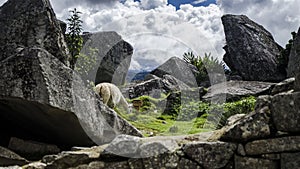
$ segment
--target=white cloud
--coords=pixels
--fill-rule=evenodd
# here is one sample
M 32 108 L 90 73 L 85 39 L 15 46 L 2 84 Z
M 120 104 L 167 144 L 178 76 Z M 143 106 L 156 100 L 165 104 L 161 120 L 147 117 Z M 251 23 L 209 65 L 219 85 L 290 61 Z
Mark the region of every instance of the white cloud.
M 123 3 L 115 3 L 110 6 L 102 7 L 101 10 L 92 6 L 88 6 L 85 4 L 72 4 L 83 12 L 82 19 L 84 22 L 84 30 L 94 32 L 104 30 L 113 30 L 121 34 L 124 39 L 128 41 L 134 46 L 135 52 L 131 68 L 140 68 L 144 66 L 148 68 L 157 66 L 171 57 L 176 56 L 181 57 L 184 52 L 194 49 L 198 53 L 203 55 L 206 52 L 211 52 L 216 56 L 221 58 L 223 54 L 222 46 L 224 37 L 220 18 L 222 13 L 216 5 L 212 5 L 208 7 L 194 7 L 190 5 L 182 5 L 177 12 L 175 7 L 167 4 L 167 0 L 141 0 L 141 2 L 135 2 L 132 0 L 128 0 Z M 53 6 L 59 18 L 65 20 L 68 16 L 68 10 L 58 10 L 54 2 Z M 59 2 L 58 0 L 51 0 Z
M 208 1 L 206 0 L 197 0 L 192 3 L 194 4 L 198 4 Z
M 166 0 L 141 0 L 140 5 L 141 3 L 141 7 L 145 10 L 153 9 L 156 8 L 167 5 L 168 1 Z

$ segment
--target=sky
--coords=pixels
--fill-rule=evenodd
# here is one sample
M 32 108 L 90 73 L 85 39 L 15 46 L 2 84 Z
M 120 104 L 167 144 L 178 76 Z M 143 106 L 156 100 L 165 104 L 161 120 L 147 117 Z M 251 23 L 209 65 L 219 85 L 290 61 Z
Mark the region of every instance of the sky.
M 133 45 L 134 49 L 134 53 L 130 69 L 137 70 L 150 70 L 162 63 L 173 56 L 181 57 L 184 52 L 191 51 L 202 56 L 205 53 L 210 53 L 217 58 L 222 59 L 224 52 L 222 48 L 225 44 L 225 37 L 221 20 L 221 16 L 228 13 L 235 14 L 242 14 L 246 15 L 251 19 L 264 26 L 267 30 L 271 32 L 277 42 L 283 47 L 291 37 L 290 32 L 297 31 L 300 25 L 300 5 L 299 0 L 119 0 L 50 0 L 58 18 L 64 21 L 70 15 L 68 11 L 76 7 L 82 14 L 83 25 L 84 31 L 94 32 L 101 31 L 116 31 L 127 41 Z M 0 0 L 1 5 L 6 0 Z

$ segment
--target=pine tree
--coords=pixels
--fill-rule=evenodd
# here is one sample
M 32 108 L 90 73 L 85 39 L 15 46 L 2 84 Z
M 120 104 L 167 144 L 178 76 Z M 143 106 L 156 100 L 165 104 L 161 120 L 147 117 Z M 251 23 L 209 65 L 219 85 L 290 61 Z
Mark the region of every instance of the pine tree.
M 82 24 L 83 22 L 80 17 L 81 12 L 77 11 L 77 9 L 75 8 L 69 12 L 71 13 L 71 14 L 69 18 L 67 19 L 68 23 L 68 32 L 66 35 L 66 40 L 68 45 L 69 51 L 70 49 L 71 58 L 69 59 L 71 68 L 74 69 L 76 62 L 83 45 L 83 40 L 81 36 L 82 28 Z

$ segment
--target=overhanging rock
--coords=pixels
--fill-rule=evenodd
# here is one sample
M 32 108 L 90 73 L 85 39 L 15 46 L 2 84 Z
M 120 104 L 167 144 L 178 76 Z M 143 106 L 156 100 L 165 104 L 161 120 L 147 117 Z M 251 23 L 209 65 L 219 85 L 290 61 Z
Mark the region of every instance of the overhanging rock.
M 22 138 L 69 146 L 86 146 L 96 144 L 102 144 L 111 141 L 114 137 L 120 133 L 141 136 L 139 131 L 117 115 L 114 111 L 102 104 L 92 91 L 86 89 L 80 77 L 67 67 L 51 54 L 43 49 L 37 48 L 26 48 L 19 53 L 0 62 L 0 70 L 3 74 L 0 77 L 0 127 L 1 133 L 11 136 L 16 136 Z

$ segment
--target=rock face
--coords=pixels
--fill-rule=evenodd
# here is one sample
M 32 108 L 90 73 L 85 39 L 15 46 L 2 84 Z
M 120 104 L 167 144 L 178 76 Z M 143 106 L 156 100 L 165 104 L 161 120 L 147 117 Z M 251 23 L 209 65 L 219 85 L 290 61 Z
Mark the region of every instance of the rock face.
M 195 76 L 197 72 L 197 69 L 192 65 L 188 64 L 181 59 L 177 57 L 172 57 L 167 61 L 151 72 L 151 74 L 155 75 L 161 78 L 166 74 L 174 76 L 177 79 L 183 82 L 189 86 L 192 87 L 197 87 L 197 84 Z
M 295 39 L 290 53 L 287 72 L 288 77 L 295 77 L 298 72 L 299 74 L 300 70 L 300 27 L 299 29 Z
M 226 52 L 224 56 L 224 61 L 230 68 L 234 72 L 239 73 L 243 80 L 256 81 L 264 81 L 277 82 L 282 81 L 285 77 L 285 73 L 279 71 L 278 66 L 278 62 L 276 58 L 280 53 L 281 48 L 274 40 L 271 34 L 265 29 L 261 26 L 251 20 L 247 16 L 241 15 L 224 15 L 222 18 L 226 39 L 226 44 L 227 44 L 224 48 Z
M 89 49 L 97 49 L 96 56 L 96 63 L 94 67 L 89 71 L 87 76 L 82 79 L 87 79 L 91 81 L 95 81 L 95 85 L 102 82 L 109 82 L 113 83 L 117 85 L 123 85 L 125 82 L 126 76 L 130 65 L 131 59 L 133 52 L 133 47 L 128 43 L 122 39 L 120 35 L 115 32 L 101 32 L 93 34 L 85 34 L 83 38 L 85 42 L 82 51 L 84 53 L 89 53 Z
M 84 146 L 108 142 L 114 138 L 118 133 L 126 133 L 141 136 L 137 130 L 121 118 L 112 110 L 102 104 L 92 91 L 87 90 L 84 85 L 79 76 L 63 64 L 55 57 L 43 49 L 39 48 L 25 48 L 17 54 L 12 56 L 7 59 L 0 62 L 0 71 L 4 74 L 0 78 L 0 117 L 1 121 L 0 126 L 1 133 L 6 133 L 3 135 L 15 136 L 32 140 L 41 140 L 47 143 L 70 146 Z
M 158 97 L 158 98 L 161 97 L 161 93 L 166 93 L 178 91 L 183 90 L 187 90 L 190 88 L 187 85 L 174 77 L 170 75 L 167 74 L 162 77 L 163 78 L 155 77 L 149 80 L 136 84 L 128 89 L 129 98 L 135 98 L 144 95 L 149 95 L 155 98 Z
M 230 81 L 228 82 L 222 83 L 211 86 L 208 90 L 207 94 L 203 96 L 203 99 L 208 100 L 216 100 L 222 97 L 223 97 L 227 100 L 231 101 L 234 100 L 238 100 L 242 98 L 243 97 L 252 96 L 256 96 L 264 94 L 268 94 L 271 92 L 272 88 L 275 84 L 275 83 L 260 82 L 254 81 Z
M 273 115 L 274 113 L 273 119 L 275 123 L 275 127 L 280 131 L 291 132 L 300 132 L 300 117 L 299 113 L 300 107 L 300 93 L 298 92 L 296 93 L 284 93 L 276 95 L 272 98 L 272 103 Z
M 11 150 L 15 152 L 29 160 L 38 160 L 42 158 L 44 156 L 50 154 L 56 154 L 60 152 L 60 149 L 55 145 L 46 144 L 32 141 L 23 140 L 18 138 L 12 137 L 10 140 L 8 147 Z
M 273 95 L 278 94 L 280 93 L 294 90 L 294 88 L 295 78 L 293 77 L 294 78 L 289 78 L 281 82 L 276 84 L 272 90 L 271 93 Z
M 24 0 L 8 0 L 0 9 L 0 35 L 0 54 L 1 52 L 0 60 L 3 60 L 17 53 L 24 48 L 32 46 L 44 48 L 46 50 L 51 54 L 57 58 L 66 65 L 68 65 L 68 50 L 61 30 L 60 25 L 56 18 L 53 10 L 49 1 L 50 0 L 34 0 L 30 1 Z
M 26 164 L 29 163 L 28 161 L 15 153 L 3 147 L 0 147 L 0 166 L 6 166 L 19 165 L 21 166 Z

